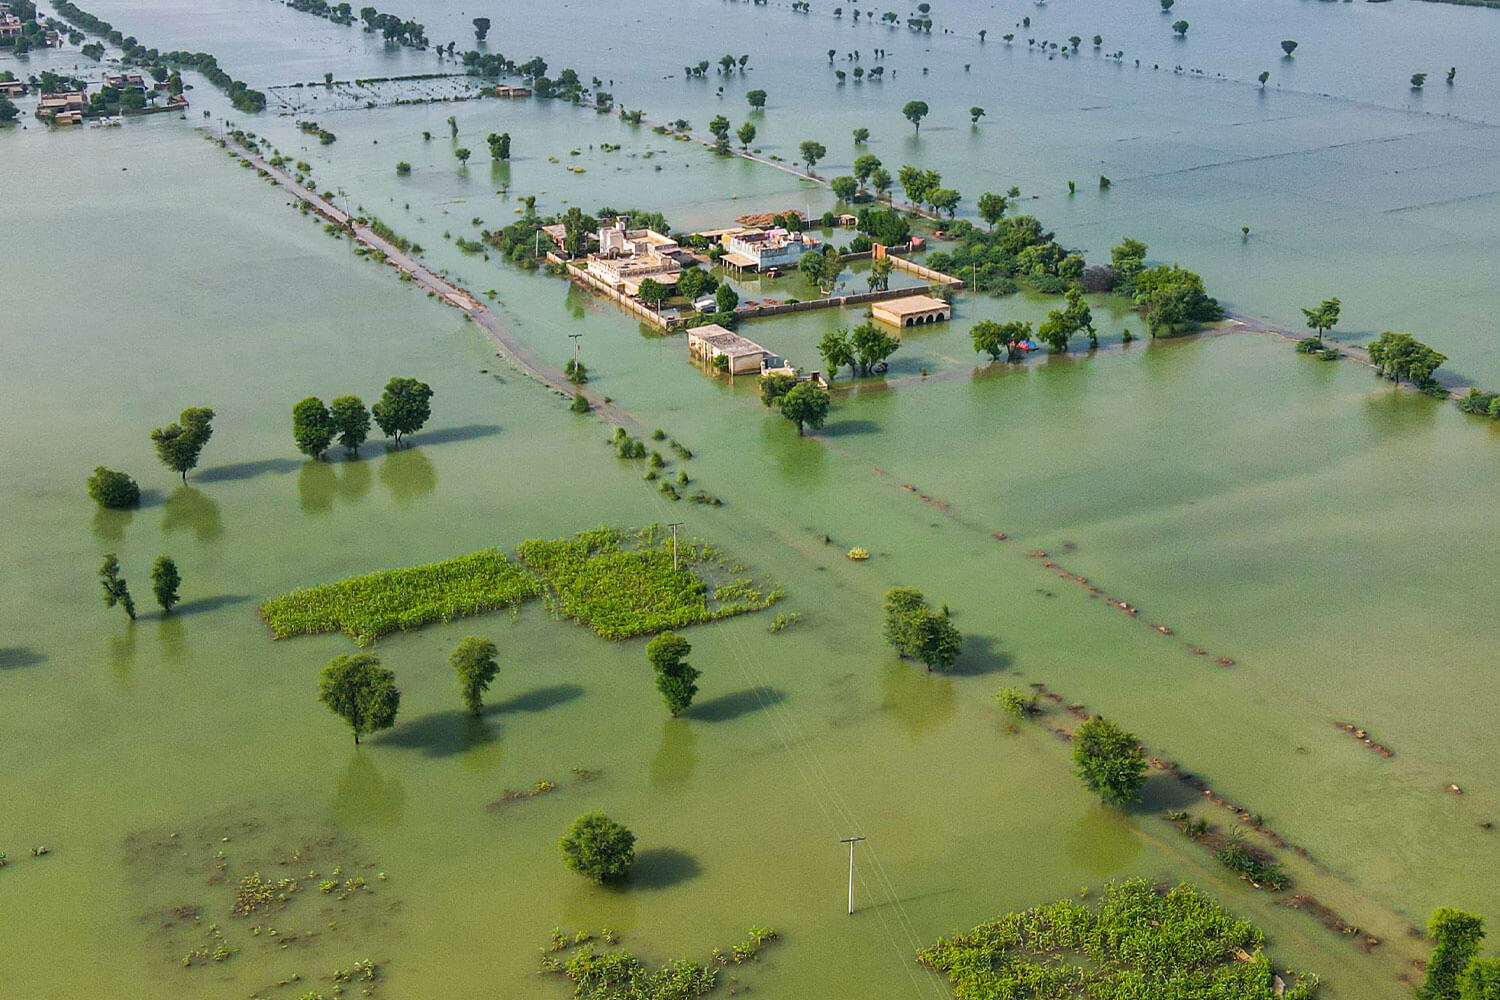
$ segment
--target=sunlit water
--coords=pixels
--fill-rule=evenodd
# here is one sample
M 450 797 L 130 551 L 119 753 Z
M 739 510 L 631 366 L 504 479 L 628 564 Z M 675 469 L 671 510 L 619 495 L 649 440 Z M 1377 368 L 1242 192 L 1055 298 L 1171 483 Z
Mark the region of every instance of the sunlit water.
M 187 127 L 163 117 L 122 129 L 0 135 L 12 243 L 4 337 L 5 455 L 0 743 L 4 993 L 296 997 L 360 958 L 381 961 L 391 995 L 561 996 L 565 988 L 532 975 L 550 929 L 612 926 L 650 957 L 705 956 L 761 921 L 786 935 L 747 976 L 768 995 L 940 995 L 909 957 L 938 934 L 1128 873 L 1199 880 L 1269 929 L 1277 962 L 1323 973 L 1331 996 L 1402 996 L 1403 928 L 1442 903 L 1500 914 L 1492 866 L 1500 798 L 1490 732 L 1500 703 L 1486 673 L 1499 637 L 1489 597 L 1497 432 L 1444 405 L 1250 334 L 1119 346 L 1134 318 L 1097 302 L 1104 351 L 1005 371 L 977 364 L 966 333 L 976 318 L 1043 318 L 1047 299 L 959 300 L 954 323 L 907 337 L 885 385 L 840 399 L 824 432 L 805 441 L 759 403 L 748 379 L 730 387 L 688 366 L 680 338 L 661 339 L 559 281 L 461 254 L 445 238 L 505 224 L 528 192 L 549 212 L 569 204 L 659 207 L 680 227 L 715 224 L 746 210 L 831 207 L 827 193 L 784 174 L 558 104 L 485 102 L 326 115 L 337 144 L 310 144 L 287 117 L 243 122 L 428 249 L 428 260 L 496 299 L 519 336 L 561 362 L 577 331 L 597 389 L 697 453 L 684 468 L 726 507 L 667 505 L 603 444 L 609 430 L 516 374 L 472 327 L 351 252 Z M 841 137 L 867 123 L 877 156 L 938 167 L 968 195 L 1016 183 L 1042 197 L 1026 206 L 1096 259 L 1126 231 L 1196 268 L 1237 308 L 1291 324 L 1297 304 L 1340 293 L 1350 333 L 1410 325 L 1477 379 L 1500 374 L 1492 335 L 1496 133 L 1487 125 L 1404 111 L 1405 60 L 1379 97 L 1369 55 L 1333 17 L 1357 18 L 1360 44 L 1432 64 L 1425 110 L 1483 119 L 1494 68 L 1466 65 L 1449 93 L 1436 62 L 1495 30 L 1493 13 L 1425 5 L 1286 4 L 1286 23 L 1249 30 L 1240 7 L 1194 12 L 1188 47 L 1221 51 L 1226 83 L 1132 67 L 1170 57 L 1155 9 L 1100 10 L 1079 24 L 1060 3 L 1012 12 L 1122 39 L 1128 65 L 1037 57 L 990 40 L 911 36 L 744 5 L 697 3 L 671 44 L 655 43 L 660 15 L 626 6 L 615 21 L 508 13 L 489 44 L 609 79 L 626 104 L 706 125 L 719 82 L 659 78 L 727 50 L 752 52 L 753 73 L 726 83 L 725 114 L 742 121 L 744 88 L 772 91 L 756 145 L 789 158 L 804 137 L 828 143 L 831 175 L 855 152 Z M 350 644 L 341 636 L 270 643 L 254 605 L 293 586 L 591 526 L 676 519 L 785 585 L 801 622 L 771 636 L 768 614 L 689 631 L 704 689 L 690 718 L 666 720 L 636 643 L 610 644 L 535 607 L 385 640 L 376 648 L 405 690 L 400 725 L 358 750 L 314 698 L 316 670 Z M 1123 816 L 1093 804 L 1069 774 L 1064 748 L 1040 732 L 1005 733 L 989 693 L 1036 680 L 1120 720 L 1327 864 L 1301 885 L 1387 941 L 1372 956 L 1224 874 L 1152 813 L 1184 802 L 1180 789 L 1154 783 L 1147 807 Z M 155 45 L 207 48 L 252 84 L 424 70 L 436 60 L 258 1 L 187 18 L 163 5 L 90 8 Z M 228 889 L 203 884 L 216 849 L 233 875 L 327 835 L 331 863 L 363 864 L 376 892 L 324 915 L 298 899 L 291 924 L 320 935 L 282 949 L 227 914 Z M 422 376 L 438 391 L 433 426 L 398 453 L 373 443 L 359 462 L 304 463 L 289 443 L 287 409 L 304 395 L 376 394 L 391 374 Z M 930 677 L 889 657 L 878 641 L 878 596 L 900 582 L 948 603 L 970 640 L 955 675 Z M 555 839 L 577 813 L 605 809 L 637 832 L 643 864 L 630 890 L 589 889 L 557 863 Z M 127 623 L 100 606 L 93 570 L 113 550 L 145 608 L 149 561 L 170 552 L 185 577 L 182 614 Z M 157 466 L 144 432 L 198 403 L 218 410 L 217 432 L 187 488 Z M 463 719 L 445 654 L 471 631 L 496 638 L 503 666 L 483 722 Z M 182 970 L 183 936 L 160 926 L 163 909 L 200 902 L 241 953 L 222 965 Z M 1248 85 L 1263 60 L 1235 54 L 1227 35 L 1301 38 L 1298 87 L 1330 98 Z M 754 322 L 747 334 L 809 367 L 823 331 L 859 320 L 851 311 Z M 887 45 L 898 79 L 835 90 L 824 48 Z M 149 494 L 134 514 L 95 513 L 81 480 L 99 462 L 134 472 Z M 1176 631 L 1165 638 L 1038 565 L 1037 548 Z M 844 915 L 842 835 L 870 835 L 855 919 Z M 464 39 L 470 12 L 420 11 L 432 37 Z M 546 777 L 561 791 L 494 811 L 485 804 Z M 1351 720 L 1397 751 L 1384 761 L 1332 726 Z M 481 137 L 506 129 L 517 159 L 492 169 Z M 917 141 L 898 111 L 913 96 L 935 106 Z M 1238 661 L 1224 671 L 1185 644 Z M 962 110 L 990 108 L 977 132 Z M 954 11 L 965 33 L 987 19 Z

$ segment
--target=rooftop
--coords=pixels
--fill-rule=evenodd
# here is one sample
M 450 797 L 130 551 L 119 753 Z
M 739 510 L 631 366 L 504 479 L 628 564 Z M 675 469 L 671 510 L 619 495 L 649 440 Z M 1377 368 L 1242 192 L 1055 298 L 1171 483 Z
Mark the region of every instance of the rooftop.
M 760 345 L 717 324 L 707 324 L 688 331 L 690 339 L 696 340 L 703 343 L 718 353 L 733 358 L 755 355 L 772 355 L 770 351 Z
M 909 296 L 880 302 L 872 306 L 900 317 L 923 313 L 936 309 L 950 309 L 950 304 L 944 300 L 923 294 Z

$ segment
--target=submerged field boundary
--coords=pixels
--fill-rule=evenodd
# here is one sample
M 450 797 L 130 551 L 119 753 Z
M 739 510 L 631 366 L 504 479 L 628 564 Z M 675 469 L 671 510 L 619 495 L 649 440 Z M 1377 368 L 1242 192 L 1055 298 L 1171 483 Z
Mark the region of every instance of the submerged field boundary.
M 601 418 L 639 429 L 639 422 L 627 412 L 600 395 L 570 382 L 562 370 L 546 361 L 534 350 L 515 336 L 499 317 L 468 290 L 429 268 L 356 217 L 349 214 L 308 186 L 301 183 L 231 136 L 205 131 L 211 137 L 223 142 L 227 153 L 256 169 L 258 173 L 292 195 L 310 211 L 339 227 L 357 243 L 382 254 L 384 262 L 406 276 L 444 304 L 456 309 L 481 328 L 517 368 L 556 393 L 565 397 L 582 394 Z

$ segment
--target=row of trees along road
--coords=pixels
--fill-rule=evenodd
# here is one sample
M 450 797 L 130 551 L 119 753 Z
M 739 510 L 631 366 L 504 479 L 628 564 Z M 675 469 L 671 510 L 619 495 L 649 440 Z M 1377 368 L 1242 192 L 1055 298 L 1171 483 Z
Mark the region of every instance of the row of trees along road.
M 336 438 L 349 455 L 355 455 L 367 438 L 372 418 L 384 434 L 399 447 L 404 436 L 419 431 L 430 417 L 433 391 L 427 384 L 413 378 L 393 377 L 387 384 L 380 399 L 368 411 L 359 397 L 351 395 L 337 397 L 327 406 L 317 397 L 307 397 L 292 407 L 293 436 L 299 450 L 313 459 L 321 458 Z

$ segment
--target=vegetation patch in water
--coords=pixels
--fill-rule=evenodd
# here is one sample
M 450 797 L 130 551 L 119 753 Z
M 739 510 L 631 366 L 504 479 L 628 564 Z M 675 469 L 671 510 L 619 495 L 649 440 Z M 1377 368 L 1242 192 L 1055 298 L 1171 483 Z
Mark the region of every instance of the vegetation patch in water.
M 1020 1000 L 1024 998 L 1080 998 L 1108 1000 L 1147 996 L 1160 1000 L 1207 1000 L 1224 996 L 1243 1000 L 1307 1000 L 1317 990 L 1317 977 L 1287 974 L 1292 981 L 1280 981 L 1262 949 L 1264 938 L 1258 927 L 1234 917 L 1203 892 L 1186 884 L 1167 890 L 1140 878 L 1109 885 L 1098 905 L 1091 908 L 1069 899 L 1003 916 L 917 953 L 919 963 L 947 976 L 959 1000 Z
M 641 957 L 622 950 L 599 951 L 588 932 L 580 932 L 571 938 L 555 929 L 550 947 L 543 949 L 540 972 L 565 976 L 575 986 L 574 997 L 590 1000 L 689 1000 L 709 994 L 716 989 L 720 970 L 732 964 L 739 965 L 754 959 L 765 945 L 779 939 L 777 932 L 767 927 L 751 926 L 745 940 L 733 946 L 727 953 L 715 948 L 707 964 L 685 959 L 669 961 L 652 970 Z M 618 935 L 606 929 L 601 934 L 602 941 L 612 945 L 618 943 Z
M 491 549 L 421 566 L 376 572 L 317 587 L 300 589 L 265 602 L 260 613 L 276 638 L 343 631 L 362 645 L 388 633 L 518 605 L 538 592 L 534 579 L 499 551 Z
M 673 567 L 673 539 L 658 525 L 635 532 L 604 526 L 560 540 L 528 540 L 519 547 L 520 560 L 539 577 L 549 610 L 582 623 L 606 639 L 624 639 L 707 622 L 766 608 L 784 596 L 777 588 L 765 592 L 753 579 L 741 576 L 714 548 L 700 541 L 685 539 L 678 541 L 678 568 Z

